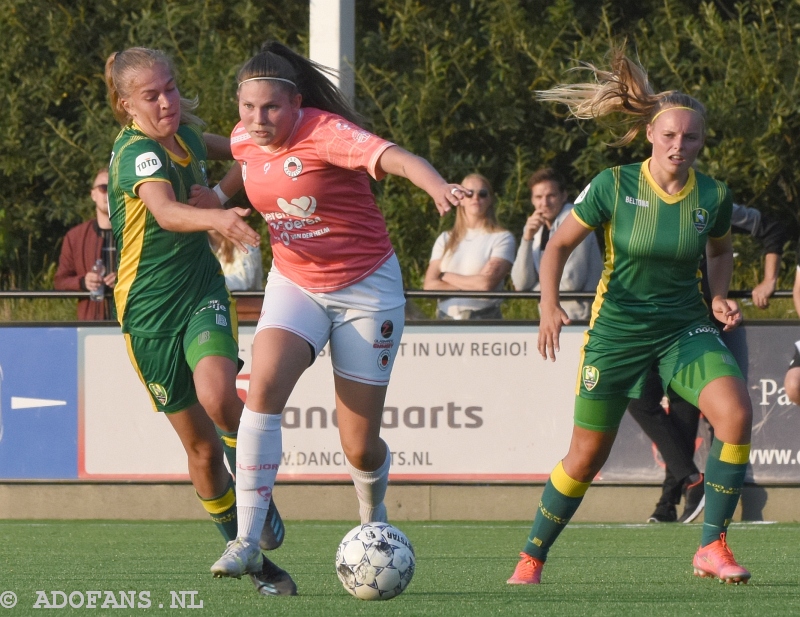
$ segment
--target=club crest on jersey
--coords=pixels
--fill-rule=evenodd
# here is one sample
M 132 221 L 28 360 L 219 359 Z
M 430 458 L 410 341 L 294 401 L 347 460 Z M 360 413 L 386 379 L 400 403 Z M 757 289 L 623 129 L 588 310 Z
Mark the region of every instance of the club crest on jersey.
M 139 155 L 136 159 L 135 162 L 136 175 L 140 177 L 145 177 L 150 176 L 163 166 L 160 160 L 153 152 L 148 152 Z
M 698 233 L 702 233 L 705 229 L 708 223 L 709 216 L 708 211 L 702 208 L 696 208 L 692 213 L 692 217 L 693 223 Z
M 591 391 L 598 383 L 600 374 L 599 370 L 595 366 L 587 365 L 582 368 L 582 378 L 583 384 L 587 391 Z
M 148 384 L 148 388 L 156 400 L 162 405 L 166 405 L 168 400 L 168 395 L 166 390 L 163 385 L 158 383 L 152 382 Z
M 287 158 L 284 162 L 283 169 L 285 174 L 291 178 L 295 178 L 301 174 L 303 169 L 303 165 L 299 158 L 292 156 Z

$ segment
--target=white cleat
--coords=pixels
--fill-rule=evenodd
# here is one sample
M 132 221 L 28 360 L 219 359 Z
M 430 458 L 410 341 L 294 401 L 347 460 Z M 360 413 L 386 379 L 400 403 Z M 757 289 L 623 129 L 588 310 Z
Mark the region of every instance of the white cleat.
M 262 557 L 260 549 L 257 543 L 251 543 L 241 537 L 229 542 L 225 551 L 218 561 L 212 565 L 211 572 L 215 578 L 227 577 L 238 578 L 245 574 L 259 574 L 262 569 Z

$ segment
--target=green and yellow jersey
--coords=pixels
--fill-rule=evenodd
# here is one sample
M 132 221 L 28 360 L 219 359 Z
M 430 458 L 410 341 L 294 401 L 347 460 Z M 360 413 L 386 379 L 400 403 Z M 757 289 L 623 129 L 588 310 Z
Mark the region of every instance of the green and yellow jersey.
M 688 181 L 679 193 L 669 196 L 656 184 L 649 172 L 649 161 L 608 169 L 596 176 L 576 200 L 573 215 L 586 228 L 603 228 L 606 247 L 604 269 L 593 306 L 590 327 L 605 326 L 613 330 L 614 336 L 658 334 L 708 319 L 708 309 L 701 295 L 699 264 L 709 237 L 722 237 L 729 233 L 732 207 L 731 193 L 725 184 L 690 169 Z
M 109 211 L 119 256 L 118 275 L 115 291 L 118 316 L 123 332 L 145 338 L 158 338 L 177 335 L 199 307 L 198 303 L 210 293 L 225 289 L 224 276 L 212 252 L 205 232 L 179 233 L 162 229 L 138 195 L 138 190 L 143 182 L 170 182 L 178 202 L 187 203 L 192 184 L 207 185 L 206 170 L 206 147 L 199 128 L 181 124 L 176 137 L 189 156 L 182 159 L 171 153 L 133 124 L 123 128 L 115 140 L 109 170 Z

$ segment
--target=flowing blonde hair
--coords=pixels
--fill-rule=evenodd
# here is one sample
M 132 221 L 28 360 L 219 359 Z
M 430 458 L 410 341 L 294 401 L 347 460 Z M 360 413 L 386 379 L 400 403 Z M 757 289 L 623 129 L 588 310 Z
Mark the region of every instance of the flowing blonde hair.
M 705 107 L 694 98 L 677 90 L 673 90 L 656 93 L 648 78 L 646 70 L 637 62 L 630 59 L 625 55 L 623 46 L 611 48 L 610 70 L 603 70 L 590 63 L 584 62 L 573 70 L 586 70 L 594 74 L 594 81 L 574 84 L 560 84 L 548 90 L 535 92 L 537 100 L 566 104 L 572 116 L 579 119 L 596 119 L 617 113 L 625 114 L 631 118 L 618 123 L 631 126 L 624 135 L 612 144 L 617 146 L 626 145 L 660 113 L 670 108 L 678 107 L 692 110 L 701 115 L 705 127 L 706 117 Z
M 159 64 L 166 67 L 172 76 L 176 78 L 176 72 L 172 62 L 166 54 L 159 50 L 140 47 L 135 47 L 119 52 L 114 52 L 107 58 L 104 75 L 110 104 L 116 120 L 123 126 L 129 125 L 132 119 L 123 106 L 122 100 L 130 97 L 135 86 L 139 73 L 144 70 L 150 69 Z M 206 123 L 191 112 L 198 107 L 198 98 L 190 99 L 181 97 L 181 124 L 194 124 L 202 126 Z
M 469 179 L 476 179 L 480 181 L 488 191 L 489 195 L 490 203 L 485 216 L 483 228 L 488 232 L 504 231 L 503 227 L 499 225 L 496 217 L 495 206 L 495 194 L 491 184 L 487 178 L 479 173 L 470 173 L 462 179 L 462 184 Z M 466 234 L 467 228 L 467 223 L 466 216 L 463 212 L 463 207 L 456 207 L 456 217 L 454 225 L 448 237 L 444 250 L 445 254 L 449 252 L 453 254 L 456 250 L 459 244 Z

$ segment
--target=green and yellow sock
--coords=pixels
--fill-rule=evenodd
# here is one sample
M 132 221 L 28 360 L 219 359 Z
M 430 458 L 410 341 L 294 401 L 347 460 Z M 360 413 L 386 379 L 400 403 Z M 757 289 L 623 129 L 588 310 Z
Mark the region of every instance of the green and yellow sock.
M 577 510 L 591 482 L 579 482 L 566 474 L 560 461 L 546 483 L 528 541 L 523 551 L 528 554 L 542 561 L 546 560 L 549 549 Z
M 721 533 L 726 532 L 735 511 L 741 492 L 749 459 L 750 444 L 739 445 L 729 444 L 714 438 L 706 463 L 705 476 L 705 515 L 701 543 L 701 547 L 719 539 Z
M 233 540 L 237 537 L 238 530 L 238 526 L 236 504 L 236 497 L 233 479 L 230 478 L 226 490 L 220 495 L 213 498 L 205 499 L 197 495 L 203 506 L 210 515 L 226 542 Z
M 227 432 L 215 425 L 216 431 L 222 443 L 225 456 L 232 474 L 236 475 L 236 458 L 237 436 L 237 432 Z

